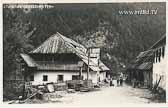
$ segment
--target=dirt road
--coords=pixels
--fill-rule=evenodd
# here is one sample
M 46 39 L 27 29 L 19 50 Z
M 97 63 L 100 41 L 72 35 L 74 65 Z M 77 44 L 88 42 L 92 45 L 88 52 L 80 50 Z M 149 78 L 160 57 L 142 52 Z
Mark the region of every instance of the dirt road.
M 151 101 L 145 97 L 149 97 L 150 91 L 146 89 L 143 89 L 133 88 L 130 86 L 125 85 L 121 87 L 103 87 L 98 90 L 90 92 L 78 92 L 71 94 L 67 94 L 62 100 L 58 105 L 78 106 L 105 106 L 110 106 L 114 104 L 125 104 L 132 103 L 137 104 L 146 103 L 150 103 Z

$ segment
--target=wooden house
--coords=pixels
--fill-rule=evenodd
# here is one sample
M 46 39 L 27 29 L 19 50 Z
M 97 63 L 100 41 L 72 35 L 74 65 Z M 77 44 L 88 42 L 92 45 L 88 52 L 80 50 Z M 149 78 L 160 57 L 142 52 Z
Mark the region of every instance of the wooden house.
M 135 80 L 142 85 L 146 87 L 147 87 L 151 88 L 152 86 L 152 65 L 153 55 L 153 51 L 151 50 L 147 50 L 149 51 L 140 52 L 140 53 L 136 58 L 136 59 L 127 70 L 128 72 L 128 76 L 130 81 Z
M 20 63 L 21 67 L 21 71 L 24 72 L 25 77 L 24 78 L 25 80 L 30 82 L 34 85 L 43 84 L 53 82 L 63 82 L 68 80 L 85 79 L 91 79 L 93 83 L 97 83 L 104 80 L 106 76 L 106 72 L 109 71 L 109 68 L 103 64 L 103 63 L 100 59 L 100 49 L 98 48 L 91 48 L 87 49 L 82 45 L 78 43 L 71 39 L 64 36 L 59 33 L 56 33 L 50 37 L 45 41 L 38 47 L 27 54 L 20 54 L 22 59 L 22 62 Z
M 153 64 L 152 66 L 153 60 L 153 50 L 146 50 L 148 51 L 141 52 L 139 56 L 138 55 L 139 62 L 139 66 L 138 64 L 137 69 L 139 73 L 139 80 L 143 82 L 144 86 L 147 86 L 148 88 L 152 88 L 152 68 Z

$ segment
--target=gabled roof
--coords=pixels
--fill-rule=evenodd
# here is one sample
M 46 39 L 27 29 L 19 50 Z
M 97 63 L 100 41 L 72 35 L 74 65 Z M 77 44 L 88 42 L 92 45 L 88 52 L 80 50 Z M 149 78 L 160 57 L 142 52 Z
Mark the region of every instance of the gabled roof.
M 45 54 L 50 53 L 75 53 L 84 63 L 88 65 L 88 61 L 87 50 L 84 46 L 78 43 L 73 40 L 66 37 L 57 32 L 57 33 L 53 35 L 50 37 L 38 47 L 32 51 L 28 53 L 34 54 L 32 53 L 41 53 Z M 89 67 L 94 71 L 102 71 L 111 70 L 106 66 L 104 65 L 102 61 L 100 61 L 99 67 L 98 64 L 95 63 L 97 62 L 92 59 L 89 59 Z
M 140 52 L 140 54 L 135 58 L 141 58 L 149 56 L 152 56 L 153 54 L 153 50 L 148 50 L 146 51 Z
M 130 65 L 133 65 L 129 67 L 129 69 L 133 69 L 144 70 L 148 70 L 152 68 L 152 64 L 153 52 L 152 50 L 148 50 L 150 51 L 141 52 L 137 57 L 133 64 Z
M 152 62 L 145 62 L 138 66 L 138 69 L 143 70 L 148 70 L 152 69 L 152 64 L 153 66 Z
M 153 50 L 146 50 L 148 51 L 140 52 L 140 53 L 136 58 L 135 63 L 138 63 L 140 61 L 145 61 L 146 58 L 149 58 L 153 56 Z
M 75 53 L 74 50 L 74 48 L 81 51 L 81 52 L 85 52 L 86 51 L 85 47 L 80 44 L 76 42 L 71 39 L 67 38 L 59 33 L 57 31 L 57 33 L 53 35 L 50 37 L 38 47 L 29 53 L 42 53 L 46 54 L 49 53 Z

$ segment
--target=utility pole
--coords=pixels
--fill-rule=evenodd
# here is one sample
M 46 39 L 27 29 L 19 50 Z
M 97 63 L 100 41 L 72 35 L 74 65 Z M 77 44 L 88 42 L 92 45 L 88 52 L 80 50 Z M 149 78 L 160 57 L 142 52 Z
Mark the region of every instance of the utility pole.
M 82 67 L 80 67 L 80 80 L 84 80 L 82 78 Z
M 97 81 L 99 84 L 100 78 L 100 71 L 98 69 L 97 74 Z M 98 64 L 98 68 L 99 66 L 99 57 L 97 55 Z
M 97 61 L 99 69 L 100 69 L 100 48 L 98 53 L 97 51 L 96 58 L 97 56 Z M 100 79 L 100 70 L 98 70 L 97 73 L 97 82 L 99 85 Z
M 88 62 L 87 75 L 87 81 L 89 78 L 89 68 L 90 56 L 90 48 L 88 48 Z

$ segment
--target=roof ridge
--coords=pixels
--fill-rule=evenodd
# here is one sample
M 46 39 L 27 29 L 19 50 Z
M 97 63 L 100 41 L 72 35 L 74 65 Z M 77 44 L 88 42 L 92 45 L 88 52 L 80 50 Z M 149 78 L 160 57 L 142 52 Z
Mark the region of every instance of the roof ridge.
M 38 46 L 36 48 L 29 52 L 30 53 L 32 53 L 39 48 L 41 48 L 39 47 L 45 44 L 43 43 L 45 43 L 51 39 L 52 37 L 57 36 L 56 34 L 58 33 L 56 33 L 54 34 L 49 37 Z
M 73 41 L 70 43 L 73 44 L 72 42 L 73 42 L 77 45 L 79 46 L 77 47 L 82 47 L 86 49 L 87 48 L 83 45 L 75 41 L 74 40 L 63 35 L 58 32 L 57 33 L 64 41 L 68 42 L 67 40 L 68 40 Z M 64 39 L 68 39 L 66 40 Z

